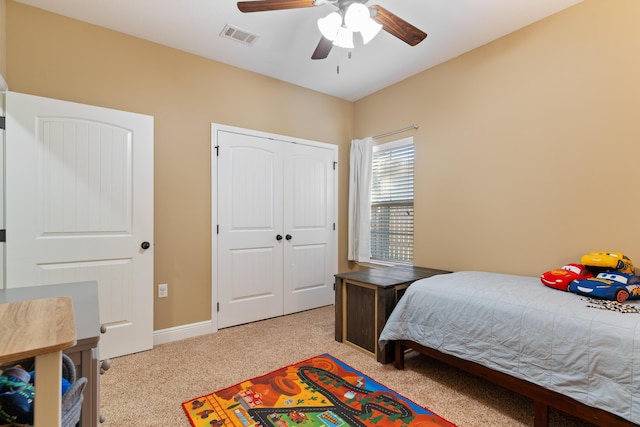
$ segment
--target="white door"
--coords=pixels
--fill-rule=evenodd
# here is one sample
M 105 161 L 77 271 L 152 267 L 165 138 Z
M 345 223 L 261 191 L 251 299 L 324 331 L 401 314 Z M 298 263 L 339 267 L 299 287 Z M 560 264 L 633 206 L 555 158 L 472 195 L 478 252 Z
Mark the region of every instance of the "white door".
M 334 276 L 337 272 L 337 259 L 333 236 L 336 235 L 334 217 L 334 178 L 335 150 L 307 145 L 286 143 L 284 147 L 284 230 L 285 234 L 284 251 L 284 315 L 317 307 L 334 304 Z
M 17 287 L 92 280 L 98 280 L 100 320 L 107 329 L 100 342 L 100 358 L 113 357 L 149 349 L 153 345 L 153 118 L 149 116 L 9 92 L 6 98 L 7 121 L 6 126 L 6 287 Z M 143 241 L 152 245 L 143 250 Z
M 219 132 L 218 137 L 218 244 L 218 299 L 220 306 L 218 321 L 219 327 L 226 327 L 280 315 L 283 311 L 282 288 L 283 236 L 282 223 L 282 146 L 278 141 L 268 140 L 253 136 L 229 132 Z
M 331 304 L 334 300 L 333 276 L 337 271 L 335 216 L 335 176 L 334 165 L 338 149 L 325 143 L 322 147 L 280 140 L 272 136 L 230 128 L 221 129 L 213 126 L 214 142 L 217 147 L 217 155 L 214 159 L 214 214 L 214 264 L 217 287 L 218 327 L 222 328 Z

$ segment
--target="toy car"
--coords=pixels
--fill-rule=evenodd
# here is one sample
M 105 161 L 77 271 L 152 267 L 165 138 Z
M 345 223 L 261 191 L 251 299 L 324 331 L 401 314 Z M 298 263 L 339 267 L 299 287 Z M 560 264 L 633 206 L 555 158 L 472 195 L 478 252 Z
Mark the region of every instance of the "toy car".
M 617 271 L 600 272 L 595 278 L 591 278 L 572 281 L 569 286 L 569 291 L 575 293 L 591 297 L 623 302 L 629 299 L 636 299 L 640 298 L 640 277 L 630 274 L 624 273 Z
M 591 252 L 581 257 L 581 263 L 586 266 L 593 267 L 597 267 L 607 269 L 614 269 L 627 274 L 635 274 L 635 269 L 630 259 L 626 256 L 619 252 Z
M 559 290 L 568 291 L 569 284 L 574 280 L 579 279 L 585 279 L 594 277 L 594 275 L 591 271 L 587 270 L 585 266 L 581 264 L 567 264 L 560 268 L 545 272 L 540 277 L 541 282 L 546 286 Z

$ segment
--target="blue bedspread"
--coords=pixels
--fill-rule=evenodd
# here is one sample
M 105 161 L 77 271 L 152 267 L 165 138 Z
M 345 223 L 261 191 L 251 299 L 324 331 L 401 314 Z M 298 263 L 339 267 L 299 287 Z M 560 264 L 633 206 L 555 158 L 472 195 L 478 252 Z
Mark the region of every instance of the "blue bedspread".
M 419 280 L 410 286 L 392 313 L 380 337 L 380 346 L 391 340 L 410 340 L 440 351 L 531 382 L 571 397 L 582 403 L 608 411 L 640 425 L 640 313 L 622 313 L 589 307 L 586 299 L 578 295 L 549 288 L 541 284 L 539 278 L 482 272 L 463 271 Z

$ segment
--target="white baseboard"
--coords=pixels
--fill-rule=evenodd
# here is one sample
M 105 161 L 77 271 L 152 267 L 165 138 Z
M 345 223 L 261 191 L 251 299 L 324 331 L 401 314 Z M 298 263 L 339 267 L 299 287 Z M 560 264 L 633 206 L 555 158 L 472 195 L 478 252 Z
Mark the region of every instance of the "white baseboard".
M 201 322 L 190 324 L 154 331 L 154 346 L 193 337 L 214 333 L 212 321 L 204 321 Z

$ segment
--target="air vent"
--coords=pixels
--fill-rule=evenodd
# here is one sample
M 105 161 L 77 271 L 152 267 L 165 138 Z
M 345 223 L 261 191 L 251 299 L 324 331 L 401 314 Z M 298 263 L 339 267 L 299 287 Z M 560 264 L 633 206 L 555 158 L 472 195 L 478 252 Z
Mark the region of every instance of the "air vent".
M 220 34 L 220 36 L 234 40 L 250 46 L 252 46 L 258 38 L 258 36 L 243 30 L 233 27 L 229 25 L 225 25 L 225 26 Z

